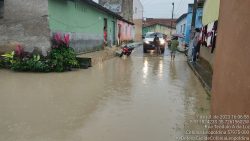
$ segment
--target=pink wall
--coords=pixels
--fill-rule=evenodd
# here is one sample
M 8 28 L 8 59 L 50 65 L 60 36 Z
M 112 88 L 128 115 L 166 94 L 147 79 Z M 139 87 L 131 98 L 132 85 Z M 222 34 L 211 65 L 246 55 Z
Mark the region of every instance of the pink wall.
M 119 29 L 119 25 L 121 26 L 120 29 L 121 29 L 120 32 L 120 40 L 123 41 L 129 41 L 134 39 L 134 26 L 123 21 L 118 20 L 117 23 L 117 37 L 118 39 Z

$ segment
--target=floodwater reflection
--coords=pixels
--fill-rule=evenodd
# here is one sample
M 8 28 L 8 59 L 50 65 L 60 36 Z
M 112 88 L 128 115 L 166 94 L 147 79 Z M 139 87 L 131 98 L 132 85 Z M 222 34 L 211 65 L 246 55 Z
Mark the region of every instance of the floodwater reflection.
M 201 106 L 205 107 L 206 111 L 202 114 L 207 114 L 209 102 L 205 100 L 206 96 L 205 92 L 197 79 L 189 68 L 182 56 L 177 56 L 177 61 L 171 64 L 168 56 L 153 56 L 149 54 L 143 55 L 141 48 L 137 48 L 131 57 L 125 58 L 115 58 L 105 62 L 87 70 L 82 70 L 64 73 L 50 73 L 46 74 L 34 73 L 15 73 L 4 70 L 0 70 L 0 138 L 1 141 L 154 141 L 175 141 L 177 136 L 183 135 L 185 129 L 184 125 L 187 120 L 192 119 L 194 115 Z

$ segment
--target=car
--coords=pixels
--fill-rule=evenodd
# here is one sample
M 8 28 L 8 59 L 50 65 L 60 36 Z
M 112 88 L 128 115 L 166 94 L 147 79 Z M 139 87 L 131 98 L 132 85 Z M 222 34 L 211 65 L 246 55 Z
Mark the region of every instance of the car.
M 160 43 L 160 47 L 161 53 L 164 53 L 166 44 L 166 42 L 164 38 L 162 33 L 152 32 L 148 32 L 148 34 L 147 32 L 143 41 L 143 49 L 144 53 L 147 53 L 148 50 L 154 50 L 156 49 L 153 42 L 155 37 L 156 34 L 158 38 L 159 36 Z

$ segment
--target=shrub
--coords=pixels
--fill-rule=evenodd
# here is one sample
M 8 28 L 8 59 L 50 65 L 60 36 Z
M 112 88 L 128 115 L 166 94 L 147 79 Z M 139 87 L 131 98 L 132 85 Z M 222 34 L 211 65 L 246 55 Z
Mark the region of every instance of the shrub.
M 4 64 L 2 59 L 0 57 L 0 69 L 4 67 L 3 66 Z
M 69 43 L 70 39 L 68 34 L 64 35 L 63 40 L 60 33 L 58 33 L 54 36 L 54 40 L 52 42 L 53 46 L 48 58 L 46 58 L 42 56 L 34 54 L 32 55 L 25 53 L 23 47 L 19 46 L 18 44 L 15 50 L 15 51 L 2 55 L 4 58 L 4 64 L 6 65 L 13 70 L 18 71 L 23 71 L 42 72 L 48 72 L 52 71 L 61 72 L 65 71 L 70 70 L 74 67 L 75 68 L 79 66 L 78 62 L 76 58 L 76 55 L 73 49 L 74 48 L 69 47 Z
M 31 58 L 27 58 L 17 59 L 13 64 L 12 62 L 11 68 L 12 70 L 19 71 L 24 71 L 41 72 L 50 72 L 51 70 L 49 65 L 49 61 L 45 59 L 41 59 L 40 55 L 33 55 L 33 57 Z
M 3 60 L 3 65 L 8 68 L 10 68 L 12 64 L 16 61 L 14 57 L 15 53 L 13 50 L 12 52 L 6 53 L 3 55 L 1 56 L 5 58 Z
M 52 42 L 53 44 L 52 49 L 50 53 L 50 56 L 51 66 L 55 71 L 60 72 L 67 70 L 71 70 L 71 68 L 76 67 L 79 65 L 77 59 L 76 60 L 76 55 L 73 49 L 74 48 L 69 47 L 69 36 L 68 34 L 64 35 L 64 39 L 62 39 L 62 37 L 60 33 L 57 33 L 54 37 L 54 41 Z

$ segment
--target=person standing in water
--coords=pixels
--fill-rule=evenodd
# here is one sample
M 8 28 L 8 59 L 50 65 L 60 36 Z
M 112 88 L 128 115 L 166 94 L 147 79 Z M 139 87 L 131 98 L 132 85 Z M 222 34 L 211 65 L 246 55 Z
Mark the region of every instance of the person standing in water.
M 172 41 L 171 39 L 171 44 L 170 48 L 171 52 L 171 61 L 175 59 L 175 55 L 177 50 L 178 44 L 179 46 L 178 37 L 173 37 Z
M 153 42 L 155 46 L 156 50 L 156 53 L 159 54 L 160 54 L 160 41 L 158 36 L 156 35 L 158 34 L 153 35 L 155 36 Z

